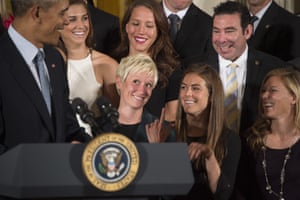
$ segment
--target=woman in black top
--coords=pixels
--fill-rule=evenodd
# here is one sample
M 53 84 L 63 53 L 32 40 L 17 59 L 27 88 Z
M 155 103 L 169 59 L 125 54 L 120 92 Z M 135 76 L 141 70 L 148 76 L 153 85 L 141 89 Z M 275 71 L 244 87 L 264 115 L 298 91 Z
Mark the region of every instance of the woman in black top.
M 243 142 L 243 153 L 241 161 L 241 165 L 239 172 L 242 176 L 238 179 L 240 191 L 246 199 L 265 200 L 296 200 L 300 199 L 300 173 L 299 169 L 300 163 L 300 105 L 300 72 L 289 67 L 285 67 L 270 71 L 266 76 L 261 88 L 259 108 L 260 113 L 259 118 L 248 133 L 248 135 Z
M 195 179 L 195 183 L 189 193 L 185 196 L 179 196 L 174 198 L 187 200 L 200 199 L 210 200 L 211 199 L 225 200 L 229 198 L 233 190 L 238 162 L 241 148 L 239 136 L 235 133 L 227 128 L 225 124 L 224 109 L 224 96 L 222 83 L 217 72 L 208 65 L 200 65 L 196 64 L 188 67 L 184 74 L 183 79 L 181 83 L 179 95 L 179 103 L 175 125 L 177 137 L 179 142 L 186 142 L 188 145 L 188 152 L 192 165 Z M 146 129 L 148 134 L 153 134 L 158 133 L 159 126 L 149 125 Z M 162 130 L 159 135 L 165 134 Z

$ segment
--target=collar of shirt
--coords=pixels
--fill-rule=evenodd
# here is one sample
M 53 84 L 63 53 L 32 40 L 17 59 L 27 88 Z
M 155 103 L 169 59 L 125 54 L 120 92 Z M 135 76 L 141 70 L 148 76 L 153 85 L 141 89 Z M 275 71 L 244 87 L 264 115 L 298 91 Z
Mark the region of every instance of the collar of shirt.
M 246 47 L 244 51 L 239 58 L 238 58 L 234 61 L 228 60 L 219 55 L 218 56 L 219 61 L 220 69 L 222 69 L 226 68 L 229 64 L 234 63 L 236 63 L 238 66 L 238 68 L 244 68 L 247 64 L 248 51 L 248 47 L 246 44 Z
M 189 8 L 189 7 L 186 8 L 175 13 L 171 11 L 166 7 L 165 2 L 166 1 L 162 1 L 163 7 L 165 14 L 167 17 L 171 14 L 173 13 L 174 14 L 178 15 L 178 17 L 182 20 Z
M 10 37 L 14 43 L 17 48 L 19 52 L 22 56 L 27 64 L 28 66 L 34 65 L 33 62 L 34 57 L 35 57 L 38 52 L 39 49 L 26 39 L 13 28 L 13 26 L 10 26 L 8 30 L 8 33 Z
M 10 37 L 28 66 L 39 86 L 40 86 L 39 78 L 37 72 L 35 65 L 33 62 L 33 60 L 38 52 L 40 50 L 44 51 L 42 50 L 44 49 L 38 49 L 38 48 L 25 38 L 19 33 L 15 30 L 13 26 L 11 24 L 8 29 L 8 33 Z M 47 68 L 46 70 L 47 76 L 48 74 Z M 44 65 L 45 67 L 46 68 L 46 65 Z

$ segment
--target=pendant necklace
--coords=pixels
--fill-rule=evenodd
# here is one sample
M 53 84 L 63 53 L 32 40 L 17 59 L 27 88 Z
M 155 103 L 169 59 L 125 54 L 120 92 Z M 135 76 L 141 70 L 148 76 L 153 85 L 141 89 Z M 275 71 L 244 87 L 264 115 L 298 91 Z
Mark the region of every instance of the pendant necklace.
M 262 146 L 263 158 L 262 165 L 264 173 L 266 183 L 266 187 L 265 189 L 269 192 L 267 193 L 272 194 L 278 197 L 279 199 L 280 200 L 285 200 L 283 196 L 283 187 L 285 179 L 285 173 L 287 161 L 289 160 L 291 152 L 291 148 L 292 146 L 289 147 L 287 152 L 285 156 L 284 155 L 284 159 L 282 167 L 280 174 L 280 192 L 278 193 L 274 191 L 273 190 L 269 182 L 267 171 L 266 154 L 266 147 L 264 146 Z

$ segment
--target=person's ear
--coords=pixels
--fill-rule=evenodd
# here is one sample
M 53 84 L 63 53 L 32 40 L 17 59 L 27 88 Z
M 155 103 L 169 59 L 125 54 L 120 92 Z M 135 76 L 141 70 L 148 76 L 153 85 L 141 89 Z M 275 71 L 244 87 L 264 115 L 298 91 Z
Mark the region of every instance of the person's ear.
M 115 80 L 116 89 L 119 90 L 121 86 L 122 82 L 120 77 L 118 75 Z
M 253 25 L 249 24 L 248 24 L 244 31 L 244 35 L 247 41 L 249 38 L 250 38 L 253 32 Z
M 36 5 L 32 7 L 29 12 L 30 12 L 31 18 L 35 21 L 41 22 L 40 21 L 40 7 L 37 5 Z
M 297 99 L 296 95 L 293 94 L 292 97 L 293 98 L 292 101 L 292 105 L 295 105 L 297 101 L 295 100 Z

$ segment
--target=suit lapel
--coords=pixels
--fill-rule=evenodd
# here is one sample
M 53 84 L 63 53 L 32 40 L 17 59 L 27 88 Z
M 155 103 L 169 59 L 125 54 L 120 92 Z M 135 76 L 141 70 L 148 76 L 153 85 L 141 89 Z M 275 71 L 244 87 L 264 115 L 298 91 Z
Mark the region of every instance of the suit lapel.
M 182 20 L 181 26 L 177 34 L 175 41 L 175 45 L 177 49 L 179 49 L 184 45 L 185 41 L 186 38 L 190 36 L 190 30 L 193 30 L 196 23 L 193 22 L 198 19 L 196 17 L 197 13 L 195 11 L 195 6 L 193 3 L 188 10 L 186 14 Z
M 268 9 L 259 23 L 254 35 L 254 38 L 251 38 L 251 40 L 254 40 L 255 46 L 257 45 L 256 42 L 258 42 L 262 40 L 264 38 L 262 38 L 265 34 L 265 32 L 269 32 L 268 31 L 271 27 L 273 25 L 268 22 L 273 21 L 277 19 L 275 19 L 277 14 L 275 13 L 277 12 L 276 5 L 273 1 L 271 5 Z
M 256 80 L 260 80 L 261 72 L 262 68 L 261 64 L 261 60 L 255 57 L 255 56 L 251 49 L 249 48 L 248 54 L 247 67 L 246 85 L 246 88 L 249 85 L 256 85 L 258 81 Z
M 41 118 L 47 128 L 51 134 L 52 135 L 54 134 L 53 123 L 52 125 L 52 120 L 49 114 L 45 103 L 41 92 L 33 76 L 26 63 L 10 39 L 9 40 L 8 44 L 7 42 L 8 48 L 7 55 L 5 56 L 13 57 L 14 59 L 15 60 L 11 60 L 11 72 L 16 81 L 26 94 L 36 108 L 37 112 L 39 112 L 41 116 Z

